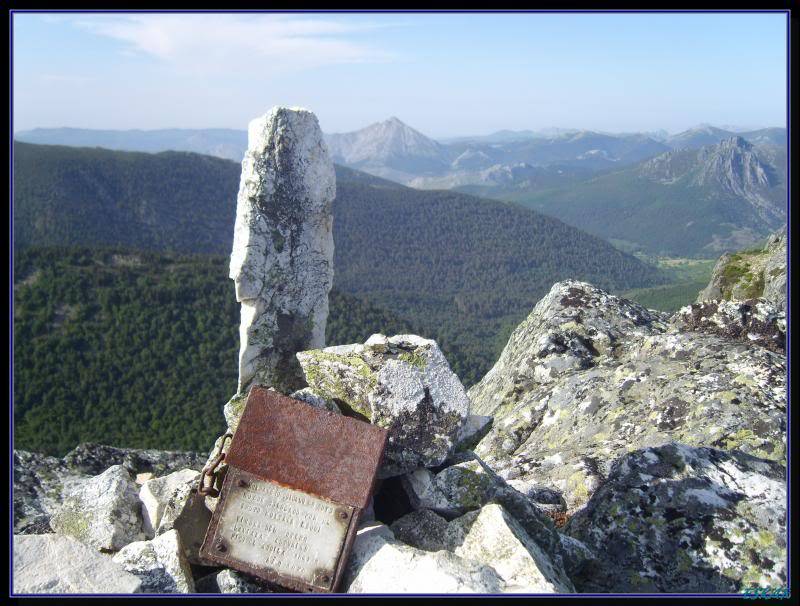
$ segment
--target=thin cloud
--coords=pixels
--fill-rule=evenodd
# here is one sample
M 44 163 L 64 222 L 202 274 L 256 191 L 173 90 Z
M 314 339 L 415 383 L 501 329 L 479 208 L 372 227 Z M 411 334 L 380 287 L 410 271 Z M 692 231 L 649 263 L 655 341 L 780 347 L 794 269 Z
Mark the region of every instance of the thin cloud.
M 97 35 L 115 39 L 125 44 L 122 53 L 145 55 L 188 71 L 245 71 L 256 68 L 259 74 L 270 71 L 319 67 L 336 64 L 389 61 L 393 58 L 391 54 L 352 39 L 356 35 L 375 30 L 385 25 L 373 23 L 353 23 L 290 15 L 254 15 L 162 14 L 157 15 L 99 16 L 78 20 L 74 24 Z

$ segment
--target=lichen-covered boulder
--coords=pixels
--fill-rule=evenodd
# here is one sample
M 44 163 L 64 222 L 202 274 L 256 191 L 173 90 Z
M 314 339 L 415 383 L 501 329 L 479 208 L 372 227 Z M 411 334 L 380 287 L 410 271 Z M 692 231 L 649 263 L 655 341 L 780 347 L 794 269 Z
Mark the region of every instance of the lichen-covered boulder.
M 114 465 L 99 475 L 76 482 L 69 489 L 59 510 L 52 516 L 50 524 L 57 533 L 71 536 L 102 551 L 117 551 L 127 544 L 144 538 L 138 488 L 129 471 L 121 465 Z
M 784 462 L 786 455 L 786 356 L 753 343 L 703 331 L 691 331 L 633 303 L 604 293 L 587 284 L 570 281 L 556 284 L 512 336 L 497 364 L 470 393 L 473 409 L 494 416 L 493 426 L 474 451 L 503 478 L 530 496 L 546 488 L 561 493 L 570 513 L 582 507 L 605 479 L 614 460 L 629 451 L 676 441 L 692 445 L 739 449 L 760 457 Z M 552 346 L 556 335 L 566 335 L 560 347 Z M 543 362 L 548 370 L 539 370 Z
M 778 311 L 787 311 L 787 267 L 788 253 L 787 226 L 770 236 L 763 248 L 756 248 L 722 255 L 713 269 L 709 283 L 698 295 L 697 302 L 716 300 L 746 300 L 762 297 L 774 305 Z
M 409 513 L 392 523 L 391 528 L 395 538 L 412 547 L 432 552 L 446 550 L 464 559 L 477 562 L 492 568 L 503 581 L 503 592 L 546 593 L 575 592 L 574 587 L 561 563 L 557 563 L 535 542 L 515 519 L 501 505 L 490 503 L 475 511 L 470 512 L 449 522 L 431 510 L 422 509 Z M 569 538 L 577 545 L 586 549 L 579 541 Z M 584 558 L 592 555 L 585 553 Z
M 478 563 L 460 558 L 447 551 L 427 552 L 398 542 L 386 526 L 378 524 L 364 527 L 358 531 L 342 582 L 342 590 L 351 593 L 501 593 L 506 585 L 492 568 Z
M 761 296 L 775 305 L 777 309 L 787 312 L 788 248 L 788 234 L 787 225 L 783 229 L 770 236 L 764 248 L 768 253 L 768 257 L 764 265 L 764 288 Z
M 492 567 L 505 582 L 504 592 L 540 593 L 575 593 L 574 586 L 560 565 L 556 565 L 544 550 L 530 537 L 516 520 L 498 504 L 489 504 L 476 511 L 470 512 L 448 524 L 447 538 L 449 547 L 454 554 L 466 559 L 484 563 Z
M 123 594 L 139 592 L 142 584 L 139 578 L 125 571 L 123 567 L 97 551 L 72 537 L 54 534 L 16 535 L 13 539 L 13 593 L 18 594 L 96 594 Z
M 139 492 L 139 497 L 142 503 L 143 529 L 148 540 L 154 538 L 165 508 L 175 492 L 187 486 L 197 485 L 200 473 L 186 468 L 161 477 L 150 479 L 144 482 Z
M 627 593 L 646 592 L 703 593 L 737 592 L 749 586 L 785 586 L 787 582 L 787 550 L 786 469 L 776 462 L 756 458 L 740 452 L 669 444 L 636 451 L 620 458 L 614 465 L 607 480 L 584 508 L 569 520 L 564 530 L 603 556 L 593 561 L 573 579 L 579 591 Z
M 765 299 L 751 299 L 744 301 L 733 301 L 717 300 L 691 304 L 680 309 L 674 316 L 672 320 L 680 329 L 690 331 L 702 331 L 721 335 L 731 339 L 756 344 L 779 353 L 785 353 L 786 345 L 786 315 Z
M 184 556 L 177 531 L 173 530 L 148 541 L 138 541 L 127 545 L 113 556 L 113 561 L 141 579 L 143 593 L 194 593 L 194 582 L 189 564 Z
M 15 450 L 13 454 L 13 476 L 14 534 L 44 534 L 51 533 L 50 518 L 60 508 L 64 489 L 77 480 L 85 479 L 85 475 L 72 471 L 61 459 L 27 451 Z
M 201 469 L 204 461 L 203 455 L 191 452 L 177 452 L 119 448 L 89 443 L 85 443 L 78 446 L 61 459 L 36 453 L 19 450 L 14 451 L 13 465 L 14 483 L 14 532 L 20 534 L 40 534 L 53 532 L 49 519 L 60 507 L 65 494 L 75 482 L 100 474 L 113 465 L 122 465 L 139 477 L 147 473 L 162 475 L 183 468 Z
M 379 476 L 385 478 L 402 474 L 418 467 L 428 467 L 441 464 L 453 451 L 469 411 L 469 402 L 465 390 L 447 362 L 436 342 L 413 335 L 401 335 L 388 338 L 382 335 L 373 335 L 363 344 L 346 345 L 297 353 L 310 390 L 317 395 L 334 402 L 348 414 L 358 416 L 389 430 L 388 442 Z
M 584 370 L 594 366 L 605 357 L 613 356 L 623 345 L 626 340 L 636 335 L 651 335 L 664 330 L 667 316 L 610 294 L 587 283 L 571 280 L 555 283 L 547 295 L 537 303 L 532 312 L 514 331 L 495 365 L 480 382 L 469 390 L 473 413 L 501 417 L 535 386 L 553 384 L 559 377 L 576 370 Z

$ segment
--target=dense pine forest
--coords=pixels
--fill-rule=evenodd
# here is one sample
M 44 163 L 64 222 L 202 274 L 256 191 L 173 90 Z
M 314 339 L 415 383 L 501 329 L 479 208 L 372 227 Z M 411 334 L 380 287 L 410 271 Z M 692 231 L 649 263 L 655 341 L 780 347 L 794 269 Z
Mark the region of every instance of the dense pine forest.
M 179 449 L 204 449 L 223 428 L 222 405 L 236 390 L 239 311 L 227 273 L 226 256 L 188 256 L 108 250 L 54 248 L 23 251 L 15 258 L 14 313 L 14 399 L 15 447 L 61 455 L 82 441 L 94 441 L 122 446 Z M 404 333 L 413 329 L 409 323 L 353 297 L 333 292 L 327 338 L 332 344 L 363 341 L 374 332 Z

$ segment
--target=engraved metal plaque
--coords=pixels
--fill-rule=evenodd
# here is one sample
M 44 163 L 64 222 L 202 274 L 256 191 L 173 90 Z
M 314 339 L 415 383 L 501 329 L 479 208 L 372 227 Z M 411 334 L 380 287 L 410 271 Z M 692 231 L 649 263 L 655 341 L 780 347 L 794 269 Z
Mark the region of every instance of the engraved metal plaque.
M 210 564 L 229 566 L 296 591 L 335 592 L 356 532 L 361 511 L 368 504 L 387 437 L 386 431 L 366 423 L 319 409 L 260 387 L 254 387 L 248 397 L 248 401 L 225 459 L 228 465 L 219 498 L 201 550 L 201 558 Z

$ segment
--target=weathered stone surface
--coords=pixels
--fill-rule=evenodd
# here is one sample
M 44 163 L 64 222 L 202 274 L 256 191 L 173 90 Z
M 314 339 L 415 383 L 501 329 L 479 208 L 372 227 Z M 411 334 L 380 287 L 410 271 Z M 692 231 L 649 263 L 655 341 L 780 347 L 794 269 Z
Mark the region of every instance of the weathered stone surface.
M 492 429 L 476 448 L 477 454 L 501 476 L 530 495 L 543 488 L 561 492 L 571 513 L 583 505 L 606 477 L 614 459 L 632 450 L 677 441 L 692 445 L 706 445 L 725 449 L 736 448 L 760 457 L 781 461 L 786 457 L 786 356 L 746 342 L 706 332 L 686 332 L 678 322 L 668 323 L 665 316 L 610 295 L 584 283 L 569 281 L 556 284 L 514 333 L 496 365 L 470 393 L 473 409 L 495 416 Z
M 786 315 L 765 299 L 751 299 L 744 301 L 706 301 L 683 307 L 674 315 L 673 320 L 683 331 L 702 331 L 721 335 L 731 339 L 755 344 L 779 353 L 785 353 L 786 345 Z
M 613 356 L 622 346 L 625 340 L 637 335 L 651 335 L 664 329 L 667 318 L 666 314 L 648 310 L 633 302 L 613 296 L 584 282 L 569 280 L 555 284 L 544 298 L 538 302 L 529 316 L 513 332 L 498 361 L 482 380 L 469 391 L 473 413 L 495 416 L 495 421 L 535 386 L 551 384 L 565 374 L 595 366 L 603 357 Z
M 389 430 L 388 443 L 379 477 L 384 478 L 401 474 L 421 466 L 433 466 L 441 464 L 453 450 L 468 414 L 469 402 L 465 391 L 435 341 L 412 335 L 401 335 L 388 338 L 382 335 L 373 335 L 363 344 L 345 345 L 297 353 L 310 390 L 325 399 L 333 401 L 348 414 L 354 414 Z
M 190 469 L 176 471 L 166 476 L 150 479 L 145 482 L 139 492 L 139 497 L 142 503 L 143 531 L 148 539 L 152 539 L 155 535 L 160 523 L 166 506 L 177 490 L 182 489 L 187 486 L 191 487 L 197 484 L 200 473 Z
M 258 582 L 253 578 L 234 570 L 228 569 L 224 569 L 214 576 L 218 593 L 227 594 L 248 594 L 271 593 L 270 589 L 264 584 Z
M 207 499 L 197 493 L 198 476 L 192 477 L 187 474 L 182 483 L 175 483 L 174 489 L 165 494 L 166 498 L 160 519 L 155 531 L 156 536 L 174 529 L 178 532 L 185 557 L 191 563 L 200 565 L 199 551 L 205 536 L 206 530 L 211 520 L 212 510 L 210 506 L 211 499 Z
M 390 526 L 390 530 L 398 540 L 410 546 L 427 551 L 438 551 L 447 548 L 447 533 L 448 523 L 447 519 L 428 509 L 420 509 L 411 512 L 394 521 Z
M 341 411 L 334 401 L 323 398 L 311 390 L 307 388 L 292 393 L 290 397 L 303 401 L 317 408 L 341 414 Z
M 60 508 L 64 487 L 77 480 L 85 478 L 83 474 L 75 473 L 60 459 L 26 451 L 15 450 L 13 454 L 13 477 L 14 533 L 19 534 L 42 534 L 51 533 L 50 521 L 51 515 Z
M 451 522 L 447 531 L 448 544 L 455 555 L 491 566 L 505 582 L 505 592 L 542 593 L 574 593 L 575 589 L 561 566 L 554 563 L 544 550 L 537 545 L 514 518 L 507 513 L 499 504 L 488 504 L 477 511 L 471 512 Z
M 479 460 L 471 459 L 452 465 L 436 473 L 424 468 L 416 470 L 403 477 L 403 483 L 413 509 L 429 509 L 451 519 L 479 508 L 490 500 L 503 482 L 485 469 Z
M 503 592 L 548 593 L 575 592 L 574 588 L 560 559 L 558 564 L 535 542 L 515 519 L 498 504 L 490 503 L 475 511 L 470 512 L 449 522 L 443 517 L 427 509 L 417 510 L 398 519 L 390 527 L 396 539 L 410 546 L 427 551 L 447 550 L 462 558 L 480 563 L 492 568 L 503 579 Z M 589 559 L 593 556 L 581 542 L 569 537 L 562 537 L 576 561 Z
M 50 517 L 60 507 L 65 491 L 77 481 L 101 473 L 113 465 L 123 465 L 137 475 L 155 472 L 161 475 L 186 467 L 201 469 L 204 459 L 199 453 L 128 449 L 124 449 L 94 444 L 81 444 L 62 459 L 20 450 L 14 450 L 14 532 L 20 534 L 39 534 L 52 532 Z
M 737 592 L 748 586 L 783 586 L 787 584 L 786 469 L 778 463 L 753 457 L 740 452 L 670 444 L 637 451 L 620 458 L 614 465 L 605 484 L 595 493 L 589 503 L 568 522 L 565 530 L 603 556 L 589 564 L 582 573 L 572 578 L 582 592 L 649 592 L 704 593 Z
M 715 265 L 708 286 L 699 293 L 697 302 L 716 300 L 745 300 L 762 297 L 774 305 L 778 311 L 787 311 L 787 253 L 788 249 L 787 228 L 785 225 L 781 230 L 771 235 L 763 249 L 755 249 L 723 254 Z
M 516 519 L 530 536 L 558 566 L 562 567 L 569 572 L 583 565 L 580 551 L 565 548 L 560 534 L 540 505 L 508 484 L 473 453 L 467 452 L 454 457 L 452 464 L 436 473 L 426 469 L 417 470 L 403 477 L 403 483 L 412 507 L 416 510 L 428 509 L 449 519 L 477 510 L 489 503 L 498 503 Z
M 80 445 L 66 455 L 63 460 L 64 464 L 76 473 L 80 473 L 88 475 L 96 475 L 100 474 L 113 465 L 123 465 L 135 473 L 151 472 L 156 476 L 162 476 L 181 469 L 187 469 L 201 470 L 205 461 L 205 455 L 197 452 L 186 452 L 119 448 L 110 446 L 90 443 L 85 443 Z
M 142 582 L 141 590 L 145 593 L 194 593 L 194 583 L 189 564 L 184 555 L 177 531 L 172 530 L 148 541 L 139 541 L 125 545 L 113 558 L 114 562 L 121 565 L 124 569 L 140 578 Z
M 51 519 L 51 527 L 58 533 L 71 536 L 102 551 L 117 551 L 129 543 L 143 538 L 142 519 L 138 494 L 138 487 L 127 469 L 120 465 L 114 465 L 99 475 L 75 482 L 69 489 L 61 506 Z
M 344 575 L 342 590 L 351 593 L 498 593 L 503 591 L 504 583 L 494 570 L 487 566 L 460 558 L 446 551 L 428 552 L 405 545 L 395 539 L 392 533 L 386 526 L 378 524 L 359 529 Z
M 323 347 L 328 310 L 328 295 L 333 278 L 332 202 L 335 196 L 334 169 L 315 114 L 303 109 L 276 107 L 263 116 L 250 122 L 248 130 L 248 148 L 243 159 L 229 275 L 235 282 L 237 301 L 241 302 L 241 313 L 238 393 L 242 395 L 253 381 L 288 393 L 303 386 L 302 377 L 294 355 L 297 351 Z
M 456 447 L 456 451 L 467 450 L 474 448 L 479 442 L 489 431 L 493 420 L 491 416 L 469 414 L 466 420 L 457 439 Z
M 123 568 L 92 548 L 71 537 L 53 534 L 36 535 L 15 535 L 13 541 L 13 590 L 15 594 L 106 593 L 121 594 L 138 592 L 141 587 L 140 579 L 127 572 Z
M 773 304 L 780 310 L 788 313 L 787 289 L 788 271 L 788 235 L 787 225 L 769 238 L 765 246 L 765 250 L 769 254 L 764 266 L 764 288 L 762 296 Z

